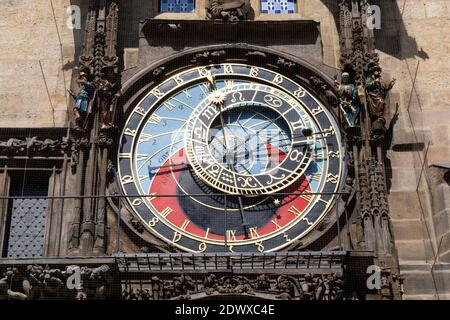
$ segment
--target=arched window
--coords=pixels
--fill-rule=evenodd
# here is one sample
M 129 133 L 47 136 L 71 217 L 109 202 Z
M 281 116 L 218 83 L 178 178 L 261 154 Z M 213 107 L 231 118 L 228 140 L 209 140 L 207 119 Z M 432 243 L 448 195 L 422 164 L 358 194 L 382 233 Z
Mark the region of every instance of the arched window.
M 266 14 L 291 14 L 296 13 L 296 9 L 297 3 L 296 5 L 297 0 L 261 0 L 261 13 Z
M 194 11 L 195 5 L 195 0 L 160 0 L 160 12 L 164 12 L 185 13 L 191 13 Z

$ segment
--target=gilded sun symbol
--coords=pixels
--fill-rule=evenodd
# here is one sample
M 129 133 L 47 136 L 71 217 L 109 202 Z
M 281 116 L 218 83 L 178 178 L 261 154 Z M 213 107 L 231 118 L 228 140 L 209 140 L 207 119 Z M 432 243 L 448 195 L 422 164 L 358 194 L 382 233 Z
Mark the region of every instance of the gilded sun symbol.
M 216 90 L 212 92 L 209 98 L 211 103 L 216 104 L 214 105 L 219 105 L 223 104 L 224 100 L 225 100 L 225 96 L 223 92 L 218 90 Z
M 276 205 L 280 205 L 280 200 L 278 199 L 274 199 L 273 204 Z

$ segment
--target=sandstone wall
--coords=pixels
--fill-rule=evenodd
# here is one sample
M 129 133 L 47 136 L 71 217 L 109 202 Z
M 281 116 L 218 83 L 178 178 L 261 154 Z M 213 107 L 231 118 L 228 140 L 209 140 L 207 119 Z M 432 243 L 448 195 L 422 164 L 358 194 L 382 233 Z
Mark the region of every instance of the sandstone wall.
M 441 178 L 438 182 L 431 175 L 431 165 L 450 163 L 450 37 L 447 31 L 450 27 L 450 1 L 438 0 L 390 1 L 382 0 L 377 2 L 382 8 L 382 35 L 378 39 L 377 46 L 380 50 L 381 62 L 386 77 L 392 76 L 399 79 L 390 96 L 392 106 L 399 105 L 399 118 L 394 128 L 393 149 L 387 153 L 391 161 L 392 177 L 392 186 L 390 190 L 390 206 L 401 271 L 406 277 L 405 286 L 406 298 L 448 298 L 450 291 L 450 266 L 450 191 L 448 182 Z
M 60 127 L 65 125 L 67 114 L 67 98 L 66 89 L 70 87 L 74 58 L 76 47 L 76 38 L 80 36 L 82 30 L 72 30 L 67 27 L 66 22 L 69 16 L 65 9 L 71 4 L 70 0 L 9 0 L 0 2 L 0 115 L 0 127 Z

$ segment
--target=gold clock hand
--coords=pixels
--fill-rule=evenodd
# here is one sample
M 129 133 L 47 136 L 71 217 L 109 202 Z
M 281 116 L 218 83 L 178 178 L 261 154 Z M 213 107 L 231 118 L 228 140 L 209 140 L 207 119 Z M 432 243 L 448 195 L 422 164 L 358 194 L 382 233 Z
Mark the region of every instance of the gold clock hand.
M 232 170 L 234 172 L 236 172 L 234 165 L 234 163 L 229 164 L 231 163 L 228 162 L 229 150 L 227 140 L 227 136 L 226 132 L 227 127 L 225 126 L 223 117 L 223 113 L 221 111 L 220 115 L 221 127 L 222 125 L 224 137 L 226 150 L 227 154 L 227 160 L 228 168 Z M 244 229 L 245 234 L 247 237 L 248 233 L 247 228 L 249 224 L 246 219 L 244 211 L 244 207 L 243 205 L 241 196 L 237 196 L 238 199 L 240 215 L 241 215 L 242 222 L 241 224 Z M 234 153 L 234 149 L 233 147 L 233 151 Z
M 173 167 L 180 166 L 184 166 L 189 167 L 190 165 L 189 163 L 185 162 L 182 163 L 172 164 L 160 166 L 152 167 L 148 167 L 149 172 L 151 171 L 155 171 L 160 169 Z

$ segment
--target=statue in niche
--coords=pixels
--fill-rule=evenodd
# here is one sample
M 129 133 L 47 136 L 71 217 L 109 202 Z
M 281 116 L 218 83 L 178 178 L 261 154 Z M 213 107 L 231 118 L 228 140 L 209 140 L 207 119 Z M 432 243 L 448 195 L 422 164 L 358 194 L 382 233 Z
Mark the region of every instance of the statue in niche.
M 76 81 L 80 88 L 78 94 L 73 93 L 70 89 L 69 92 L 75 100 L 75 105 L 73 109 L 75 120 L 75 129 L 82 130 L 87 129 L 88 121 L 88 117 L 91 112 L 92 114 L 94 100 L 97 93 L 96 86 L 93 80 L 93 76 L 87 71 L 81 71 Z
M 221 19 L 227 21 L 232 21 L 245 20 L 250 18 L 251 9 L 250 0 L 209 0 L 207 3 L 207 18 L 212 20 L 215 19 Z
M 341 76 L 341 80 L 340 84 L 335 78 L 335 85 L 338 92 L 340 102 L 339 104 L 342 111 L 344 115 L 346 121 L 349 127 L 359 126 L 360 122 L 360 117 L 361 105 L 360 100 L 358 94 L 358 90 L 356 86 L 350 80 L 350 76 L 348 72 L 343 72 Z
M 368 106 L 370 117 L 372 121 L 371 136 L 377 139 L 384 137 L 386 130 L 385 123 L 386 125 L 386 120 L 384 117 L 386 104 L 385 100 L 388 92 L 392 89 L 396 81 L 395 78 L 390 81 L 390 83 L 386 84 L 381 81 L 381 69 L 377 64 L 369 68 L 369 74 L 365 82 L 365 88 L 367 95 Z
M 110 129 L 114 127 L 114 116 L 117 100 L 121 93 L 114 93 L 116 85 L 113 81 L 115 75 L 113 69 L 107 69 L 104 73 L 103 79 L 98 82 L 98 106 L 100 113 L 101 126 L 101 130 L 106 130 Z

